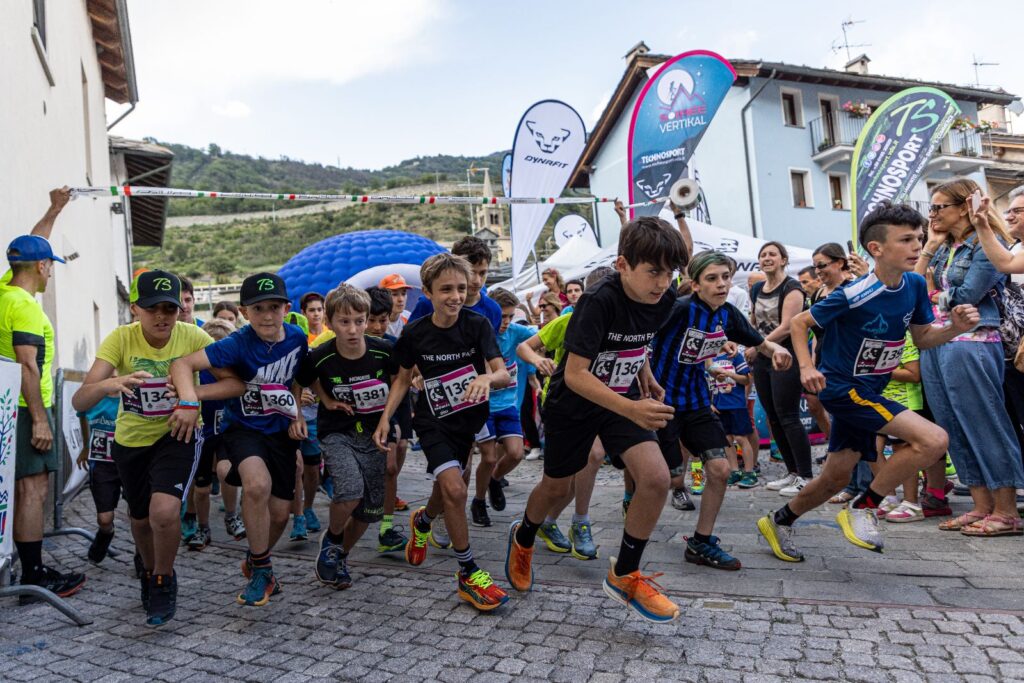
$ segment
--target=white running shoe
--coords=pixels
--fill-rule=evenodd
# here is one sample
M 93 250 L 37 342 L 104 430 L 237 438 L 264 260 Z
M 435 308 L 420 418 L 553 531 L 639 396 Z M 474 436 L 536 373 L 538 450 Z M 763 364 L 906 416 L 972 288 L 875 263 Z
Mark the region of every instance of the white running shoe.
M 540 448 L 534 448 L 529 451 L 525 457 L 525 460 L 530 461 L 535 461 L 541 458 L 542 452 Z
M 859 547 L 881 553 L 884 546 L 883 538 L 878 523 L 878 519 L 875 510 L 864 508 L 858 509 L 852 508 L 847 505 L 837 514 L 837 520 L 845 538 L 851 543 Z
M 809 481 L 799 476 L 795 476 L 793 481 L 789 486 L 782 488 L 779 492 L 780 495 L 786 497 L 795 497 Z
M 429 540 L 436 548 L 445 549 L 451 547 L 451 541 L 446 528 L 443 513 L 432 520 Z
M 779 491 L 782 489 L 792 485 L 797 478 L 798 478 L 796 474 L 790 473 L 781 479 L 769 482 L 766 486 L 766 490 Z

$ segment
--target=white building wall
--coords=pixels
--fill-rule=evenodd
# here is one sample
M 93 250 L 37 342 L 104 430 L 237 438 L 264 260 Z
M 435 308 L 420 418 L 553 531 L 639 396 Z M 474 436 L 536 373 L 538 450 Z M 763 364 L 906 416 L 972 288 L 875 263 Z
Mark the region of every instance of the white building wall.
M 15 236 L 28 233 L 48 207 L 48 190 L 63 185 L 110 185 L 110 175 L 103 84 L 84 2 L 46 3 L 47 62 L 55 84 L 49 82 L 32 39 L 32 0 L 4 2 L 4 18 L 0 25 L 0 89 L 4 97 L 0 113 L 0 246 L 5 247 Z M 56 329 L 56 367 L 88 369 L 100 339 L 117 325 L 116 276 L 128 283 L 122 223 L 110 219 L 110 199 L 79 199 L 70 203 L 58 219 L 51 240 L 58 256 L 78 252 L 79 258 L 65 265 L 56 264 L 53 279 L 42 301 Z

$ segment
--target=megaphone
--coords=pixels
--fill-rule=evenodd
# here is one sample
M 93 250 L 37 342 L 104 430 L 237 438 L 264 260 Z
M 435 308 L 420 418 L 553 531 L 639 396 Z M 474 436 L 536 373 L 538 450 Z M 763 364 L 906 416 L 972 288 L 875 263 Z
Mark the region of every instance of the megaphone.
M 699 200 L 699 184 L 694 180 L 686 178 L 682 178 L 674 183 L 670 188 L 669 199 L 677 206 L 682 209 L 688 209 L 694 206 Z

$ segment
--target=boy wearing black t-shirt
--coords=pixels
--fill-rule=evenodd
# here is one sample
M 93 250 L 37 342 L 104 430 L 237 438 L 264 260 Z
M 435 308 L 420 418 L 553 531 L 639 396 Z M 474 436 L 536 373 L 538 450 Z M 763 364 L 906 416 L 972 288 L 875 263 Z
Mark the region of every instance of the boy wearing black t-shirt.
M 532 587 L 532 552 L 536 534 L 553 502 L 566 495 L 573 475 L 585 468 L 594 439 L 598 436 L 617 467 L 627 468 L 637 485 L 626 521 L 618 558 L 613 558 L 603 586 L 606 594 L 654 622 L 672 621 L 679 615 L 678 607 L 658 590 L 651 577 L 639 573 L 641 555 L 661 512 L 669 488 L 669 473 L 654 430 L 665 427 L 675 411 L 663 403 L 664 391 L 653 378 L 647 359 L 647 346 L 674 305 L 673 272 L 687 265 L 688 252 L 680 232 L 661 219 L 644 216 L 622 227 L 614 275 L 604 279 L 578 301 L 565 334 L 566 354 L 551 381 L 544 412 L 546 433 L 544 475 L 529 497 L 523 520 L 511 523 L 505 572 L 513 587 L 524 592 Z
M 393 344 L 383 339 L 365 336 L 371 298 L 362 290 L 343 283 L 327 295 L 326 314 L 335 339 L 314 349 L 303 361 L 296 376 L 297 385 L 312 386 L 321 400 L 317 416 L 318 434 L 325 463 L 334 481 L 328 528 L 322 533 L 315 572 L 320 582 L 338 590 L 347 588 L 352 584 L 347 564 L 348 553 L 372 522 L 379 521 L 383 513 L 386 461 L 393 465 L 394 448 L 382 454 L 373 443 L 371 429 L 375 428 L 386 404 L 392 379 L 397 370 L 393 357 Z M 300 415 L 290 430 L 293 439 L 304 439 L 305 421 Z M 295 393 L 300 395 L 301 389 L 296 385 Z
M 433 314 L 408 323 L 394 348 L 400 368 L 374 436 L 378 448 L 387 451 L 391 417 L 406 394 L 411 383 L 413 368 L 417 367 L 424 380 L 412 422 L 427 460 L 427 471 L 434 479 L 434 488 L 427 504 L 411 514 L 412 536 L 406 546 L 406 559 L 410 564 L 419 565 L 425 560 L 431 521 L 444 510 L 449 535 L 460 567 L 457 577 L 459 596 L 481 611 L 489 611 L 505 603 L 508 597 L 474 561 L 470 547 L 465 513 L 467 486 L 463 474 L 476 433 L 480 431 L 489 414 L 488 400 L 490 389 L 506 387 L 510 381 L 492 326 L 485 317 L 463 308 L 471 269 L 464 258 L 445 253 L 429 258 L 420 269 L 423 291 L 433 305 Z

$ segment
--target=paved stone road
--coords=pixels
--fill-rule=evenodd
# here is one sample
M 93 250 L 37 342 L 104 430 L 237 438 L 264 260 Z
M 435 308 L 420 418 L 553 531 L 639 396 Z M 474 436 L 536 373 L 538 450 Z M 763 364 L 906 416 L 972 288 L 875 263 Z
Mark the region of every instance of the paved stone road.
M 179 612 L 174 622 L 157 632 L 145 628 L 129 563 L 109 560 L 94 568 L 84 560 L 84 542 L 72 537 L 47 542 L 47 552 L 64 566 L 86 570 L 88 586 L 69 602 L 92 616 L 94 624 L 79 628 L 45 605 L 18 607 L 13 599 L 0 600 L 0 680 L 302 681 L 317 678 L 375 681 L 643 680 L 728 681 L 834 680 L 855 681 L 1024 681 L 1024 577 L 1021 539 L 977 540 L 938 530 L 932 522 L 888 527 L 885 556 L 860 551 L 843 541 L 828 510 L 807 516 L 797 535 L 808 560 L 799 566 L 780 563 L 756 540 L 755 517 L 779 505 L 780 497 L 761 488 L 748 492 L 730 491 L 717 531 L 745 565 L 737 574 L 682 563 L 680 536 L 691 533 L 696 516 L 666 507 L 661 525 L 645 556 L 647 571 L 665 571 L 660 581 L 686 609 L 672 625 L 648 625 L 604 597 L 599 584 L 607 565 L 537 551 L 537 587 L 494 613 L 480 614 L 454 597 L 454 558 L 432 550 L 425 565 L 413 570 L 397 558 L 376 556 L 365 539 L 353 553 L 354 587 L 338 594 L 312 580 L 314 543 L 279 545 L 274 562 L 285 591 L 266 608 L 240 608 L 233 601 L 243 582 L 237 568 L 241 545 L 226 540 L 215 516 L 216 543 L 204 552 L 179 554 Z M 470 530 L 480 565 L 501 579 L 506 525 L 520 510 L 541 463 L 526 463 L 512 475 L 507 511 L 493 514 L 494 528 Z M 603 557 L 616 550 L 620 528 L 620 475 L 605 467 L 599 478 L 592 514 Z M 402 478 L 401 493 L 416 504 L 429 492 L 420 457 L 412 455 Z M 70 506 L 69 523 L 91 527 L 91 501 L 86 493 Z M 130 559 L 131 545 L 122 523 L 114 544 Z

